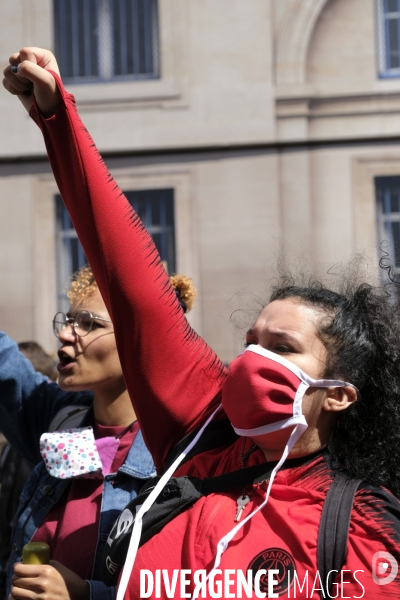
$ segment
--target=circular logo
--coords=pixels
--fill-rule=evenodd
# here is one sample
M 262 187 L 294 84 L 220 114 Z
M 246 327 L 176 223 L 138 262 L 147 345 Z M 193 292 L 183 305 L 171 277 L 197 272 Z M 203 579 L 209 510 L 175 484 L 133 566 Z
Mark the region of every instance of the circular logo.
M 270 569 L 279 571 L 272 576 L 278 583 L 274 585 L 273 590 L 280 596 L 286 593 L 293 584 L 295 565 L 293 557 L 285 550 L 278 548 L 271 548 L 262 551 L 251 561 L 247 569 L 252 571 L 253 575 L 253 588 L 255 591 L 254 583 L 257 572 L 261 569 L 265 569 L 267 573 L 260 577 L 259 586 L 260 591 L 268 595 L 268 573 Z

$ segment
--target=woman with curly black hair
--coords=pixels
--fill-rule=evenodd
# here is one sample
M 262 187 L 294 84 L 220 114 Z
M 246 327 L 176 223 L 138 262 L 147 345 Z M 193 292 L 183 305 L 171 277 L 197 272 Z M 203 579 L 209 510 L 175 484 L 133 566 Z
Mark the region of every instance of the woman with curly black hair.
M 352 475 L 388 489 L 400 497 L 400 470 L 399 466 L 400 442 L 400 374 L 399 311 L 388 288 L 377 288 L 363 283 L 356 287 L 349 281 L 346 291 L 340 294 L 325 288 L 318 282 L 309 282 L 308 287 L 299 286 L 285 278 L 280 286 L 276 286 L 269 302 L 291 298 L 321 310 L 324 316 L 317 322 L 317 333 L 327 350 L 327 359 L 323 376 L 328 379 L 337 378 L 352 382 L 359 391 L 358 401 L 351 404 L 346 410 L 339 413 L 329 448 L 340 464 L 344 465 Z M 396 286 L 392 285 L 392 295 L 397 293 Z
M 131 542 L 119 586 L 119 597 L 218 597 L 267 596 L 320 598 L 330 593 L 331 597 L 400 598 L 400 581 L 397 564 L 400 540 L 400 507 L 394 495 L 399 489 L 400 370 L 399 352 L 400 332 L 398 312 L 385 291 L 362 285 L 353 291 L 340 294 L 313 283 L 303 287 L 285 281 L 279 285 L 247 334 L 247 349 L 231 364 L 228 373 L 211 348 L 192 330 L 180 309 L 151 238 L 107 170 L 77 114 L 73 98 L 63 88 L 54 56 L 48 51 L 28 47 L 11 56 L 3 84 L 11 94 L 17 95 L 42 130 L 55 177 L 85 250 L 113 322 L 123 373 L 140 425 L 161 478 L 147 499 L 138 506 Z M 355 491 L 353 509 L 344 526 L 348 544 L 336 573 L 321 582 L 319 532 L 324 503 L 339 476 L 348 473 Z M 172 488 L 163 486 L 172 474 L 206 480 L 230 481 L 230 485 L 201 494 L 191 507 L 176 516 L 138 549 L 141 524 L 159 490 L 168 498 Z M 237 436 L 196 454 L 189 454 L 210 422 L 219 423 L 230 421 Z M 111 547 L 133 519 L 132 513 L 125 510 L 106 543 Z M 186 449 L 169 465 L 170 452 L 183 440 Z M 17 581 L 11 591 L 18 598 L 24 584 Z M 111 573 L 119 567 L 109 559 L 105 564 Z

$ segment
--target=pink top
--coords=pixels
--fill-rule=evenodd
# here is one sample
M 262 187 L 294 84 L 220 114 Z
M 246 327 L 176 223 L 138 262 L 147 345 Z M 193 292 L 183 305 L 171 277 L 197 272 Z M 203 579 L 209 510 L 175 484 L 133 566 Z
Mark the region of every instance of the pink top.
M 37 530 L 31 541 L 46 542 L 50 547 L 51 559 L 58 561 L 84 579 L 90 579 L 92 571 L 97 542 L 103 485 L 103 479 L 72 479 L 71 484 L 60 499 L 50 511 L 46 519 Z M 125 460 L 139 429 L 137 420 L 120 440 L 119 446 L 111 467 L 111 473 L 117 472 Z M 122 433 L 126 427 L 108 427 L 95 423 L 93 426 L 95 438 L 114 437 Z

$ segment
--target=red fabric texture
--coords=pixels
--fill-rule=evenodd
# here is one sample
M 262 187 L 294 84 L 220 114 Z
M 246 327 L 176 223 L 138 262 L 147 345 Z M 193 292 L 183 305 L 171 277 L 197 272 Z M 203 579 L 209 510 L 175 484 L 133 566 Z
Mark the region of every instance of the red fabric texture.
M 279 593 L 280 598 L 308 598 L 319 599 L 319 582 L 316 564 L 317 538 L 323 503 L 331 481 L 331 473 L 322 457 L 302 466 L 284 469 L 277 474 L 267 506 L 250 520 L 229 545 L 222 557 L 220 568 L 223 574 L 217 578 L 223 580 L 224 572 L 229 569 L 246 573 L 248 569 L 276 569 L 280 572 L 276 577 L 279 582 L 274 591 Z M 156 569 L 168 569 L 171 578 L 174 569 L 189 569 L 192 574 L 199 569 L 211 570 L 215 557 L 217 542 L 233 528 L 237 507 L 236 500 L 242 494 L 240 489 L 235 493 L 215 494 L 201 498 L 192 508 L 176 518 L 139 550 L 126 597 L 130 600 L 139 599 L 141 570 L 148 569 L 155 575 Z M 333 596 L 339 588 L 339 597 L 361 597 L 371 600 L 379 598 L 397 598 L 400 591 L 400 579 L 381 587 L 374 583 L 371 574 L 372 558 L 376 552 L 385 550 L 396 556 L 398 550 L 399 530 L 395 536 L 384 499 L 379 499 L 367 492 L 359 491 L 356 498 L 350 527 L 348 553 L 343 569 L 343 586 L 340 577 L 335 580 L 341 585 L 332 591 Z M 245 511 L 244 516 L 263 502 L 266 484 L 245 489 L 251 500 Z M 308 594 L 305 587 L 302 593 L 297 582 L 295 596 L 293 585 L 289 589 L 288 570 L 295 572 L 301 585 L 308 577 Z M 261 586 L 261 592 L 268 592 L 266 577 Z M 161 586 L 161 598 L 167 599 L 165 588 Z M 231 453 L 228 448 L 221 456 L 221 461 L 225 462 L 224 455 Z M 180 598 L 179 586 L 175 597 Z M 193 592 L 193 584 L 186 589 Z M 208 592 L 205 598 L 212 598 Z M 236 574 L 231 577 L 236 582 Z
M 88 133 L 77 115 L 73 98 L 65 91 L 57 78 L 63 99 L 54 116 L 43 120 L 34 105 L 31 114 L 42 130 L 53 170 L 62 196 L 70 213 L 114 324 L 118 348 L 128 389 L 147 444 L 158 467 L 162 466 L 171 449 L 186 435 L 202 424 L 219 403 L 226 371 L 216 355 L 191 328 L 184 316 L 150 237 L 104 165 Z M 331 479 L 329 470 L 322 459 L 302 468 L 282 470 L 276 477 L 268 504 L 239 532 L 223 555 L 221 568 L 247 570 L 250 564 L 256 570 L 263 564 L 282 565 L 295 564 L 300 580 L 308 569 L 312 578 L 316 573 L 316 542 L 323 501 Z M 139 569 L 167 569 L 171 579 L 173 569 L 211 570 L 218 540 L 233 528 L 237 497 L 243 492 L 238 489 L 235 494 L 215 494 L 201 499 L 189 510 L 175 519 L 140 549 L 126 596 L 130 600 L 139 598 Z M 372 557 L 377 550 L 398 554 L 400 535 L 398 503 L 388 494 L 375 489 L 357 493 L 351 522 L 348 554 L 344 567 L 351 582 L 345 585 L 341 597 L 400 598 L 400 577 L 387 586 L 379 586 L 371 580 Z M 230 447 L 203 453 L 188 461 L 176 473 L 208 477 L 239 469 L 242 442 L 240 438 Z M 264 490 L 256 486 L 246 511 L 258 505 L 264 496 Z M 247 466 L 264 462 L 264 455 L 258 449 L 248 457 Z M 352 573 L 359 569 L 365 570 L 360 577 L 365 589 L 364 596 Z M 280 597 L 287 598 L 289 593 L 283 582 Z M 161 598 L 166 598 L 165 587 L 161 586 Z M 227 418 L 223 410 L 217 418 Z M 316 590 L 310 597 L 319 598 Z M 252 442 L 246 441 L 245 452 Z M 307 597 L 298 592 L 296 597 Z
M 293 416 L 293 403 L 301 380 L 291 371 L 281 364 L 251 351 L 246 351 L 231 363 L 228 374 L 222 387 L 222 405 L 233 426 L 239 429 L 251 429 L 274 423 Z
M 69 487 L 57 503 L 49 512 L 46 519 L 40 526 L 33 537 L 32 541 L 46 542 L 50 547 L 51 558 L 58 561 L 84 579 L 90 579 L 93 567 L 93 560 L 96 550 L 103 486 L 103 480 L 73 479 Z M 120 443 L 112 465 L 111 472 L 116 472 L 123 464 L 139 429 L 139 425 L 136 421 L 126 434 L 120 439 Z M 122 433 L 126 427 L 108 427 L 95 423 L 93 427 L 95 439 L 110 436 L 116 436 Z

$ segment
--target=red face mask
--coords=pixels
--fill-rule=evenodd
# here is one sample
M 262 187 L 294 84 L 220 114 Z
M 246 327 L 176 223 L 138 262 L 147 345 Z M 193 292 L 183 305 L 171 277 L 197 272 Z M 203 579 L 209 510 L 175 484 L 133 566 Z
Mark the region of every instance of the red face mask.
M 302 399 L 308 387 L 340 387 L 352 385 L 343 381 L 322 379 L 316 380 L 310 377 L 294 364 L 284 358 L 257 345 L 250 345 L 245 352 L 232 362 L 222 390 L 222 405 L 237 434 L 252 437 L 269 433 L 301 424 L 302 433 L 308 426 L 302 411 Z

